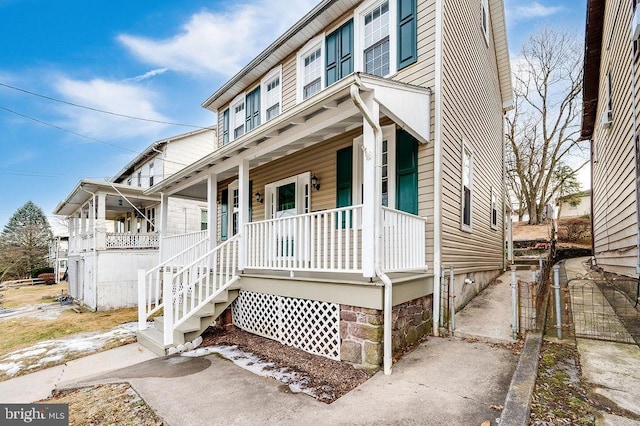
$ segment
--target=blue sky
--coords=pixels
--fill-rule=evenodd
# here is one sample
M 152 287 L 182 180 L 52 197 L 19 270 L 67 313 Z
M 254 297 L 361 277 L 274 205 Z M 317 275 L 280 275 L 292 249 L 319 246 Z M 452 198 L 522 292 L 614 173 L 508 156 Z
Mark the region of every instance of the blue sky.
M 52 210 L 82 178 L 105 179 L 115 174 L 138 153 L 155 140 L 193 130 L 195 126 L 210 126 L 216 121 L 214 115 L 200 107 L 201 103 L 245 64 L 316 4 L 318 0 L 297 0 L 293 2 L 259 0 L 233 1 L 192 0 L 185 2 L 158 0 L 117 0 L 88 2 L 79 0 L 0 0 L 0 118 L 0 230 L 15 210 L 30 200 L 42 207 L 53 226 Z M 541 25 L 559 26 L 575 30 L 583 37 L 586 5 L 584 0 L 541 0 L 530 2 L 505 0 L 510 50 L 515 57 L 523 41 Z M 122 114 L 185 125 L 167 125 L 107 115 L 34 96 L 5 86 L 10 86 L 65 101 Z

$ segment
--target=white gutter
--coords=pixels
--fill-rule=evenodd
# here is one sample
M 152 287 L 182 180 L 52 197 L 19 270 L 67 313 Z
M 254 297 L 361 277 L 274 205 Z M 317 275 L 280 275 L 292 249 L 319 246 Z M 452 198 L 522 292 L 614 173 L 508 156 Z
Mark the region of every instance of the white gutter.
M 381 220 L 380 178 L 381 162 L 380 147 L 382 143 L 382 130 L 376 117 L 373 117 L 371 113 L 367 108 L 359 94 L 359 88 L 363 86 L 360 79 L 356 76 L 355 82 L 350 88 L 350 95 L 356 107 L 360 110 L 364 117 L 372 128 L 375 136 L 375 160 L 376 178 L 374 184 L 376 198 L 377 198 L 374 223 L 374 263 L 376 276 L 380 278 L 384 285 L 383 328 L 383 366 L 385 375 L 391 375 L 392 369 L 392 283 L 389 277 L 380 269 L 380 246 L 382 233 L 380 228 Z
M 441 218 L 442 204 L 441 169 L 442 163 L 441 142 L 441 104 L 442 82 L 442 55 L 443 33 L 442 27 L 443 13 L 443 9 L 442 0 L 435 0 L 436 13 L 435 24 L 436 25 L 435 38 L 435 62 L 434 103 L 434 204 L 433 227 L 434 243 L 433 262 L 434 274 L 433 297 L 433 335 L 438 337 L 439 333 L 440 312 L 441 308 L 440 304 L 441 300 L 439 279 L 436 279 L 435 274 L 440 274 L 442 265 L 441 242 Z

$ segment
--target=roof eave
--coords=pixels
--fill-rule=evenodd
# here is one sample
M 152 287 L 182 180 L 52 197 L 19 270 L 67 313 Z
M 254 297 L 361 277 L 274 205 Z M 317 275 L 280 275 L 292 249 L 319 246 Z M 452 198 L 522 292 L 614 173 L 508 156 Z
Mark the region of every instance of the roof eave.
M 584 68 L 583 87 L 583 105 L 581 129 L 581 139 L 589 139 L 592 137 L 596 120 L 600 74 L 601 50 L 603 30 L 605 0 L 587 0 L 587 10 L 585 36 Z

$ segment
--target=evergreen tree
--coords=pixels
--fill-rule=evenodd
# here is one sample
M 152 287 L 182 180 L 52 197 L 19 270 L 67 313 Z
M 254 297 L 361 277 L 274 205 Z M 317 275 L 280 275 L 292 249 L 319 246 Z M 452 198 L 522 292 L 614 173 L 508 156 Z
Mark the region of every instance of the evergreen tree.
M 35 268 L 47 266 L 47 259 L 49 252 L 49 245 L 53 236 L 49 223 L 42 209 L 29 200 L 13 214 L 0 235 L 0 280 L 11 277 L 16 278 L 22 278 L 28 276 Z

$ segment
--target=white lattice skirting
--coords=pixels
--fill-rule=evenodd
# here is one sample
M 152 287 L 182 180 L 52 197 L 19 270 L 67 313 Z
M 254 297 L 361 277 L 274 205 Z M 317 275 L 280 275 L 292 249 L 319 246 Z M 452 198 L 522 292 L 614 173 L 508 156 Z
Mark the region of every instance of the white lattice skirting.
M 283 344 L 298 348 L 310 353 L 336 360 L 340 360 L 340 309 L 339 304 L 258 293 L 245 291 L 241 291 L 232 307 L 233 323 L 238 327 L 251 333 L 275 340 Z

